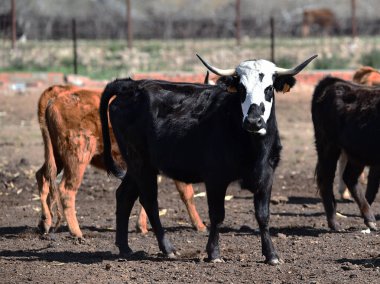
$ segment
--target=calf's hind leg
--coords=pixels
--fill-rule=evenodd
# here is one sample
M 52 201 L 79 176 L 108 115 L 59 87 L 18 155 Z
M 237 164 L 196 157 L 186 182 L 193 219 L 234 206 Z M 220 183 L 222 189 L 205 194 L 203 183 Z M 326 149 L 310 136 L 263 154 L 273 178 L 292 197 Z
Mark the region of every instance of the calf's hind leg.
M 80 229 L 76 214 L 75 205 L 76 199 L 76 195 L 82 180 L 85 169 L 88 164 L 82 164 L 74 168 L 72 167 L 64 169 L 64 173 L 61 181 L 59 185 L 59 189 L 61 201 L 62 206 L 64 215 L 71 234 L 77 238 L 82 239 L 83 235 Z
M 318 160 L 316 168 L 316 177 L 318 186 L 324 207 L 329 228 L 336 231 L 340 230 L 340 227 L 336 220 L 336 202 L 333 191 L 333 185 L 337 163 L 338 158 L 340 153 L 339 149 L 332 151 L 324 151 L 317 147 L 318 153 Z
M 347 200 L 347 201 L 351 199 L 351 196 L 347 187 L 343 180 L 343 173 L 347 163 L 347 156 L 345 152 L 343 150 L 339 158 L 338 165 L 338 191 L 342 200 Z
M 194 191 L 192 185 L 193 184 L 187 184 L 183 182 L 177 181 L 175 180 L 174 182 L 182 200 L 186 207 L 190 218 L 193 225 L 196 229 L 198 231 L 202 232 L 206 231 L 206 227 L 199 216 L 198 212 L 197 212 L 194 200 Z
M 50 207 L 48 204 L 48 200 L 50 188 L 50 183 L 46 178 L 44 175 L 45 169 L 46 171 L 46 165 L 44 164 L 36 173 L 36 178 L 38 186 L 40 196 L 41 208 L 41 217 L 38 226 L 41 232 L 46 234 L 50 232 L 49 231 L 52 225 L 52 212 L 50 211 Z
M 376 166 L 371 166 L 369 170 L 367 188 L 365 197 L 368 202 L 370 206 L 371 205 L 375 199 L 378 191 L 379 190 L 380 176 L 380 167 Z
M 194 192 L 193 188 L 191 184 L 187 184 L 183 182 L 177 181 L 175 180 L 174 182 L 182 200 L 186 207 L 193 226 L 197 231 L 201 232 L 205 232 L 207 229 L 200 217 L 196 209 L 194 198 Z M 148 233 L 147 226 L 147 216 L 145 211 L 143 207 L 141 207 L 136 225 L 136 230 L 144 234 Z
M 375 218 L 365 197 L 362 189 L 360 184 L 358 180 L 364 168 L 364 165 L 356 165 L 349 161 L 348 162 L 345 169 L 343 175 L 343 179 L 349 189 L 352 196 L 358 205 L 366 225 L 371 229 L 376 230 L 376 222 Z
M 131 255 L 132 251 L 129 246 L 128 239 L 128 232 L 129 218 L 134 204 L 138 196 L 138 188 L 136 183 L 127 172 L 116 192 L 116 245 L 119 249 L 120 255 L 123 257 L 127 257 Z
M 43 166 L 37 171 L 35 175 L 39 191 L 40 196 L 41 208 L 41 217 L 38 226 L 41 232 L 47 234 L 52 226 L 53 213 L 54 205 L 58 206 L 57 207 L 57 223 L 59 223 L 62 217 L 62 212 L 61 205 L 59 201 L 59 194 L 55 183 L 57 174 L 61 171 L 61 166 L 52 166 L 45 162 Z
M 219 233 L 220 227 L 225 217 L 224 199 L 228 184 L 222 184 L 206 183 L 207 200 L 208 204 L 209 211 L 210 225 L 210 230 L 207 244 L 206 249 L 208 256 L 208 260 L 211 262 L 223 262 L 223 261 L 220 255 L 219 240 Z
M 152 227 L 157 239 L 160 250 L 169 257 L 171 258 L 175 257 L 176 252 L 173 246 L 170 241 L 166 237 L 162 225 L 160 221 L 157 197 L 157 177 L 156 173 L 154 169 L 146 168 L 143 167 L 141 170 L 144 174 L 139 176 L 138 180 L 139 194 L 139 199 L 146 212 Z

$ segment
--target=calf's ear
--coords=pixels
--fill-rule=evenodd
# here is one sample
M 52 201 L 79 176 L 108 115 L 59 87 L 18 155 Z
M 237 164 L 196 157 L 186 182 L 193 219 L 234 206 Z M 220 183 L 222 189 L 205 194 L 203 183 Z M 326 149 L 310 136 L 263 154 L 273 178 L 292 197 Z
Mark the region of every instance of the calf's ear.
M 216 84 L 225 90 L 231 93 L 236 93 L 239 80 L 238 77 L 232 76 L 222 76 L 217 80 Z
M 273 84 L 274 87 L 277 92 L 281 92 L 285 93 L 290 91 L 291 88 L 295 85 L 296 81 L 296 80 L 293 76 L 289 75 L 285 75 L 283 76 L 276 76 L 276 77 Z

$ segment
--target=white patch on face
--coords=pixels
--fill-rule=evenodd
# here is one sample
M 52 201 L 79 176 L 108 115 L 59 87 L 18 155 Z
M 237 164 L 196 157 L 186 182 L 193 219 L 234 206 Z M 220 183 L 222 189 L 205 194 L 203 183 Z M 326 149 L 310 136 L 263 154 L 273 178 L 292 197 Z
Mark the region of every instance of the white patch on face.
M 264 90 L 268 87 L 273 85 L 273 75 L 275 72 L 275 65 L 271 62 L 264 60 L 253 60 L 242 62 L 236 69 L 237 73 L 240 78 L 240 83 L 245 86 L 246 92 L 246 96 L 245 100 L 242 104 L 243 117 L 243 121 L 247 117 L 249 108 L 253 104 L 260 106 L 261 103 L 263 103 L 265 107 L 264 115 L 260 115 L 266 123 L 269 118 L 273 102 L 273 97 L 270 102 L 265 100 L 265 95 Z M 265 74 L 260 82 L 260 73 Z

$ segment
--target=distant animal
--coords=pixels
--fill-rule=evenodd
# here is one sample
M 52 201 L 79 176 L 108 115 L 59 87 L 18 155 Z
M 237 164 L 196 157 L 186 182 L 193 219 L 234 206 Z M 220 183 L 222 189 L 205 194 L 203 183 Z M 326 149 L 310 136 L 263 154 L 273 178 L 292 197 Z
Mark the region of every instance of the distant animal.
M 71 234 L 81 239 L 83 236 L 78 223 L 75 211 L 75 199 L 86 168 L 90 164 L 100 169 L 104 169 L 103 156 L 103 146 L 99 113 L 99 109 L 101 90 L 88 90 L 72 86 L 63 86 L 57 85 L 49 88 L 42 93 L 38 105 L 38 118 L 44 143 L 44 151 L 45 161 L 42 167 L 37 171 L 36 176 L 41 200 L 42 212 L 39 227 L 42 232 L 48 233 L 52 225 L 53 206 L 58 205 L 56 229 L 60 225 L 64 214 Z M 206 228 L 199 216 L 194 203 L 194 192 L 191 184 L 175 181 L 177 189 L 188 210 L 190 218 L 195 228 L 200 231 L 205 231 Z M 125 168 L 125 166 L 111 131 L 112 156 Z M 142 233 L 147 233 L 146 214 L 142 208 L 137 223 L 137 227 Z M 56 178 L 61 171 L 64 173 L 57 189 Z
M 380 72 L 376 69 L 372 67 L 368 66 L 363 66 L 357 70 L 354 74 L 353 78 L 353 82 L 369 86 L 380 86 Z M 350 200 L 351 198 L 350 194 L 348 189 L 344 183 L 343 178 L 343 172 L 345 167 L 347 163 L 347 157 L 343 151 L 339 159 L 338 167 L 338 171 L 339 181 L 338 190 L 341 196 L 341 199 L 346 200 Z M 371 175 L 376 174 L 372 171 L 376 169 L 370 169 Z M 362 173 L 361 178 L 364 181 L 364 177 Z
M 205 182 L 210 220 L 210 232 L 206 248 L 209 262 L 221 262 L 219 243 L 219 229 L 225 217 L 224 200 L 227 187 L 231 181 L 240 180 L 242 186 L 254 193 L 255 214 L 261 232 L 262 252 L 268 264 L 278 264 L 280 260 L 271 240 L 269 232 L 269 204 L 274 172 L 280 158 L 281 145 L 276 119 L 274 90 L 286 92 L 295 84 L 295 77 L 316 55 L 293 69 L 283 69 L 266 60 L 249 60 L 241 62 L 236 68 L 224 70 L 212 66 L 198 56 L 205 66 L 212 72 L 225 78 L 226 88 L 216 85 L 177 83 L 154 80 L 142 80 L 122 79 L 113 81 L 106 86 L 101 98 L 100 111 L 102 125 L 105 163 L 108 170 L 118 177 L 123 176 L 123 172 L 118 168 L 112 157 L 107 112 L 122 156 L 128 165 L 128 169 L 117 191 L 116 232 L 116 243 L 122 256 L 128 257 L 133 253 L 128 243 L 128 218 L 137 196 L 145 209 L 157 238 L 160 250 L 169 257 L 175 257 L 176 250 L 166 236 L 160 221 L 158 211 L 156 175 L 160 172 L 170 177 L 189 183 Z
M 335 32 L 339 31 L 339 25 L 336 19 L 336 17 L 333 11 L 327 8 L 320 8 L 318 9 L 306 9 L 303 11 L 302 26 L 302 36 L 305 37 L 309 36 L 313 27 L 317 27 L 321 29 L 322 33 L 325 35 Z
M 336 204 L 333 192 L 333 181 L 338 159 L 343 150 L 347 157 L 347 162 L 343 174 L 343 180 L 357 204 L 364 219 L 365 224 L 371 229 L 376 229 L 376 221 L 370 207 L 378 191 L 379 179 L 380 153 L 379 149 L 380 137 L 379 131 L 380 127 L 379 111 L 380 103 L 380 88 L 376 88 L 360 85 L 332 77 L 327 77 L 319 82 L 315 89 L 312 100 L 312 117 L 315 134 L 315 141 L 317 153 L 316 179 L 325 210 L 329 227 L 333 230 L 339 230 L 340 227 L 336 220 Z M 365 166 L 370 166 L 371 170 L 368 179 L 367 193 L 365 197 L 358 179 Z
M 372 67 L 368 66 L 362 66 L 362 67 L 358 69 L 355 73 L 353 77 L 353 82 L 369 86 L 380 86 L 380 71 Z

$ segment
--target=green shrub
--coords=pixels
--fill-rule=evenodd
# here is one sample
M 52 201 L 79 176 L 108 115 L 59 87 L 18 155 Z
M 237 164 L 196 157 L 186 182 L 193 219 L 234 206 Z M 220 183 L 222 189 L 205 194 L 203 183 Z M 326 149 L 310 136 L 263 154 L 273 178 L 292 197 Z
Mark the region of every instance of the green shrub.
M 127 43 L 125 42 L 119 42 L 115 41 L 117 42 L 111 42 L 108 48 L 109 50 L 109 51 L 113 52 L 117 52 L 122 50 L 126 48 L 127 47 Z
M 148 54 L 154 55 L 158 55 L 159 53 L 162 49 L 162 44 L 160 42 L 154 41 L 147 41 L 145 44 L 140 47 L 140 51 L 150 53 Z
M 361 57 L 361 64 L 371 66 L 378 69 L 380 68 L 380 50 L 374 49 L 368 53 L 363 54 Z
M 285 57 L 281 57 L 275 60 L 276 65 L 282 68 L 290 68 L 294 67 L 297 63 L 295 58 L 293 57 L 287 56 Z
M 346 58 L 341 57 L 335 54 L 334 53 L 331 57 L 324 54 L 321 55 L 323 56 L 318 57 L 315 61 L 314 65 L 314 69 L 320 69 L 324 70 L 331 69 L 345 69 L 347 68 L 349 64 L 349 60 Z

